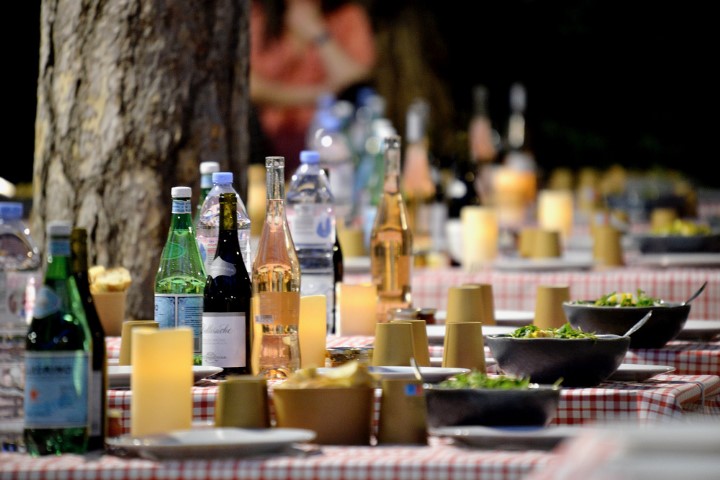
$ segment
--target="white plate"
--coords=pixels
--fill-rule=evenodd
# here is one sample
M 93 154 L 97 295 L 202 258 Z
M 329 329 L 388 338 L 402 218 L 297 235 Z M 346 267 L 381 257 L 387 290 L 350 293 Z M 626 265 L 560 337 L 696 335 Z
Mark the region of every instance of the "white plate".
M 444 343 L 445 331 L 446 325 L 442 324 L 440 325 L 427 325 L 427 329 L 428 343 L 436 345 Z M 482 325 L 483 336 L 501 334 L 508 334 L 517 329 L 513 326 L 493 325 Z
M 136 437 L 125 435 L 107 440 L 111 447 L 118 448 L 137 454 L 142 457 L 152 459 L 185 458 L 211 458 L 216 457 L 250 455 L 278 452 L 283 450 L 294 443 L 312 441 L 316 436 L 314 431 L 302 429 L 280 428 L 258 429 L 223 428 L 200 428 L 195 429 L 175 431 L 167 434 Z
M 344 257 L 343 260 L 343 266 L 344 272 L 351 273 L 366 273 L 370 272 L 370 257 Z
M 715 267 L 720 266 L 720 254 L 716 253 L 671 253 L 667 254 L 644 254 L 636 256 L 630 263 L 639 266 L 666 267 Z
M 720 320 L 687 320 L 683 328 L 675 339 L 682 340 L 698 340 L 709 341 L 720 334 Z
M 612 381 L 643 381 L 659 374 L 669 373 L 675 370 L 675 368 L 671 366 L 644 364 L 621 364 L 618 368 L 607 380 Z
M 131 365 L 108 365 L 108 383 L 110 388 L 116 388 L 129 387 L 131 379 L 132 367 Z M 223 369 L 219 367 L 203 366 L 192 366 L 193 371 L 194 383 L 202 379 L 222 371 Z
M 443 357 L 430 357 L 431 366 L 434 367 L 441 367 L 442 365 Z M 486 368 L 488 368 L 496 365 L 497 363 L 495 359 L 486 357 L 485 361 L 486 365 Z
M 590 255 L 582 254 L 567 255 L 555 258 L 540 258 L 536 259 L 513 257 L 503 257 L 499 258 L 493 262 L 493 268 L 497 270 L 506 271 L 535 271 L 582 270 L 586 270 L 591 269 L 594 265 L 593 259 Z
M 497 325 L 521 327 L 533 323 L 534 319 L 534 311 L 514 310 L 499 310 L 495 309 L 494 315 Z M 446 310 L 440 310 L 435 313 L 435 318 L 444 322 L 446 318 Z
M 555 427 L 497 427 L 475 426 L 457 426 L 453 427 L 445 427 L 429 428 L 429 434 L 437 436 L 450 437 L 464 444 L 475 447 L 489 449 L 516 450 L 536 449 L 543 450 L 550 450 L 556 447 L 562 441 L 577 435 L 579 431 L 578 427 L 561 426 Z
M 369 371 L 383 379 L 415 379 L 413 368 L 408 366 L 369 366 Z M 425 382 L 432 383 L 437 383 L 457 374 L 470 372 L 470 369 L 464 368 L 423 367 L 420 367 L 421 374 Z M 325 368 L 318 368 L 316 372 L 322 375 Z

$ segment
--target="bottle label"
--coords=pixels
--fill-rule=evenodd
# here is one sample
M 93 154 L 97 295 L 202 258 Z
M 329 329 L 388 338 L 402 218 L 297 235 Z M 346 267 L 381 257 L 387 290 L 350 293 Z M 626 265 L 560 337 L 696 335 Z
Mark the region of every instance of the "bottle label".
M 33 315 L 37 318 L 45 318 L 59 311 L 61 307 L 61 299 L 52 289 L 47 286 L 43 285 L 38 292 L 35 300 L 34 311 Z
M 193 341 L 195 354 L 201 352 L 201 334 L 203 307 L 203 294 L 155 294 L 155 315 L 154 319 L 159 323 L 159 328 L 165 328 L 188 327 L 193 330 Z
M 212 260 L 208 269 L 208 275 L 214 278 L 221 276 L 234 276 L 237 270 L 236 266 L 232 263 L 226 261 L 220 257 L 216 257 L 216 258 Z
M 224 367 L 246 367 L 246 338 L 247 334 L 246 327 L 246 312 L 204 312 L 202 319 L 202 365 Z
M 300 292 L 260 292 L 252 295 L 253 311 L 257 312 L 254 316 L 255 323 L 268 326 L 271 325 L 297 326 L 299 321 Z
M 182 199 L 173 199 L 172 204 L 172 214 L 180 214 L 191 213 L 191 202 L 184 198 Z
M 25 428 L 69 428 L 86 427 L 88 423 L 88 410 L 89 356 L 87 352 L 77 350 L 75 351 L 58 351 L 48 352 L 30 351 L 26 352 L 25 419 Z
M 296 248 L 320 248 L 331 249 L 335 242 L 335 228 L 333 215 L 330 214 L 328 207 L 311 204 L 294 204 L 292 208 L 288 208 L 286 213 L 288 223 Z

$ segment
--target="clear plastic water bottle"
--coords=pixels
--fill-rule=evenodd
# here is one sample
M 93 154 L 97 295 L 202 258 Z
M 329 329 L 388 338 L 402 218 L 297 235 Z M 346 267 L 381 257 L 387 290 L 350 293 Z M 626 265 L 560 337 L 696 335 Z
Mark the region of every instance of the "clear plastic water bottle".
M 321 129 L 316 133 L 312 147 L 319 155 L 319 161 L 320 167 L 325 168 L 329 176 L 330 188 L 334 197 L 335 214 L 338 220 L 346 224 L 352 223 L 354 178 L 355 174 L 355 163 L 353 153 L 348 140 L 342 130 L 341 120 L 331 112 L 327 111 L 319 116 Z
M 36 290 L 42 282 L 41 255 L 23 221 L 23 205 L 19 202 L 0 202 L 0 442 L 4 448 L 19 448 L 22 443 L 22 436 L 24 420 L 24 410 L 23 405 L 25 377 L 24 373 L 25 345 L 29 322 L 32 317 Z
M 286 196 L 286 214 L 289 227 L 295 246 L 301 270 L 301 295 L 325 295 L 327 308 L 327 331 L 331 332 L 333 328 L 334 270 L 333 258 L 336 235 L 335 224 L 334 197 L 326 173 L 320 166 L 320 156 L 317 151 L 305 150 L 300 153 L 300 165 L 293 175 Z
M 197 225 L 196 237 L 206 271 L 208 271 L 216 252 L 220 221 L 220 194 L 225 193 L 235 193 L 237 199 L 238 237 L 245 265 L 252 265 L 253 258 L 251 252 L 250 240 L 251 234 L 251 222 L 245 206 L 233 185 L 233 172 L 213 172 L 212 177 L 213 187 L 208 193 L 202 205 L 201 211 Z

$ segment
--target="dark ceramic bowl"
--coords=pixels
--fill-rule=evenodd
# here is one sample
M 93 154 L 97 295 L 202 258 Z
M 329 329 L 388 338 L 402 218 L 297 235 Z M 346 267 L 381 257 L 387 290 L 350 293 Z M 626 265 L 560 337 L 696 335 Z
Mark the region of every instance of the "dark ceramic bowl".
M 565 387 L 591 387 L 599 384 L 615 372 L 622 362 L 629 348 L 631 338 L 612 335 L 600 335 L 597 339 L 584 338 L 580 339 L 542 338 L 514 338 L 509 335 L 490 335 L 485 338 L 485 342 L 490 348 L 500 370 L 506 374 L 521 377 L 529 377 L 532 382 L 551 385 L 562 378 L 561 385 Z
M 706 235 L 654 235 L 650 234 L 646 235 L 637 235 L 636 240 L 640 253 L 693 253 L 720 252 L 720 232 Z
M 550 385 L 532 385 L 527 388 L 508 389 L 494 388 L 450 388 L 433 384 L 424 386 L 427 409 L 427 419 L 429 427 L 466 426 L 546 426 L 555 417 L 559 402 L 561 388 Z
M 563 302 L 563 309 L 570 324 L 575 328 L 580 328 L 586 332 L 594 332 L 598 334 L 609 334 L 622 335 L 649 312 L 653 312 L 649 320 L 638 330 L 630 335 L 631 339 L 630 348 L 661 348 L 668 342 L 676 337 L 685 325 L 690 311 L 691 304 L 685 304 L 677 302 L 667 302 L 660 306 L 633 307 L 599 306 L 592 305 L 591 302 L 571 302 Z

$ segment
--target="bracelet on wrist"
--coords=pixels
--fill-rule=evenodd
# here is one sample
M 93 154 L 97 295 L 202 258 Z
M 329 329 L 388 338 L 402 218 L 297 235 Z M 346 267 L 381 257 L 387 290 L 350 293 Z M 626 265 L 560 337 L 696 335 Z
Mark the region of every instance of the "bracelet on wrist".
M 324 31 L 324 32 L 318 35 L 313 38 L 313 43 L 318 46 L 321 46 L 330 41 L 332 37 L 328 31 Z

